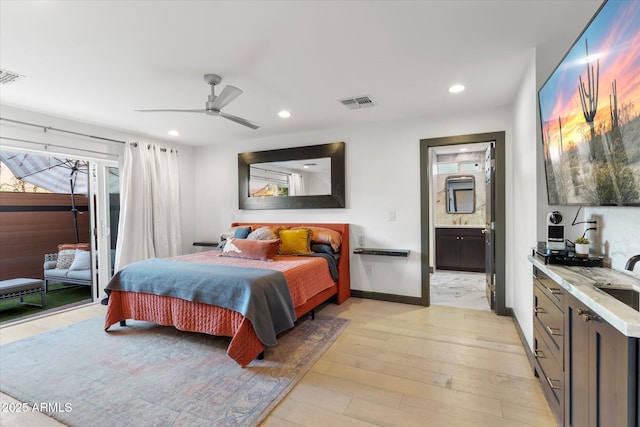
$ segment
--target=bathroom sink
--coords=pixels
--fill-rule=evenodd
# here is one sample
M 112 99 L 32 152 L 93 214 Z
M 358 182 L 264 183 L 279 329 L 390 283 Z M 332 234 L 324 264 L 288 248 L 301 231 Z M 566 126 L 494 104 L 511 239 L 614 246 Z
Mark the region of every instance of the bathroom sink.
M 640 311 L 640 293 L 636 289 L 627 287 L 620 287 L 615 285 L 609 284 L 596 284 L 595 287 L 600 290 L 622 302 L 637 311 Z

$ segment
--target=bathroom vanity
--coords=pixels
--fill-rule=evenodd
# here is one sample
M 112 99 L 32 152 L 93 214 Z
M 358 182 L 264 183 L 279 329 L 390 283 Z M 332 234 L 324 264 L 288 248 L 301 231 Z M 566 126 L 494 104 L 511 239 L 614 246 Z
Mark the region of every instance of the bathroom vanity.
M 640 313 L 638 309 L 638 292 L 640 288 L 640 279 L 611 269 L 592 267 L 570 267 L 559 265 L 547 265 L 540 256 L 530 256 L 529 260 L 533 265 L 533 368 L 559 425 L 572 426 L 638 426 L 640 422 L 638 388 L 640 384 Z
M 441 227 L 435 229 L 436 253 L 436 269 L 443 270 L 448 270 L 481 272 L 485 272 L 485 237 L 483 233 L 483 228 L 473 227 Z

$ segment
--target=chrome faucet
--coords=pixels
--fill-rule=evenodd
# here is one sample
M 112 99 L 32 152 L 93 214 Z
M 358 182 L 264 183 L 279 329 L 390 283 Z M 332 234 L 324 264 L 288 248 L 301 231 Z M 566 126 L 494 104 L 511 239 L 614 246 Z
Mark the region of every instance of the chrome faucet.
M 633 271 L 636 264 L 636 263 L 640 262 L 640 255 L 634 255 L 628 260 L 626 264 L 625 269 L 629 271 Z

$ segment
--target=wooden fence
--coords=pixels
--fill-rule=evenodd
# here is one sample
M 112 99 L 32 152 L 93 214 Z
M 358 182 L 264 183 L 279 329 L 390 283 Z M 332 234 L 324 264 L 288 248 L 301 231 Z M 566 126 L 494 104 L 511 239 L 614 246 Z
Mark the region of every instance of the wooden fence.
M 0 280 L 22 277 L 31 278 L 43 278 L 43 270 L 44 254 L 57 252 L 57 244 L 68 243 L 75 243 L 75 236 L 73 216 L 71 210 L 71 196 L 67 194 L 24 193 L 0 192 Z M 90 230 L 90 216 L 88 210 L 88 199 L 86 195 L 75 195 L 75 202 L 78 213 L 79 242 L 89 242 Z

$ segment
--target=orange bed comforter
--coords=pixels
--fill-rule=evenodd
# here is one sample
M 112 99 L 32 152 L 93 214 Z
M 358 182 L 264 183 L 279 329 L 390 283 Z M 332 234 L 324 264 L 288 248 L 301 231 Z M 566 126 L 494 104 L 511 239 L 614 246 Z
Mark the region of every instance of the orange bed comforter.
M 122 291 L 111 291 L 105 323 L 105 331 L 114 324 L 127 319 L 148 321 L 163 325 L 173 326 L 180 330 L 232 337 L 226 353 L 242 367 L 246 366 L 264 350 L 265 346 L 258 338 L 249 319 L 239 313 L 222 307 L 184 300 L 173 297 Z M 176 260 L 200 263 L 228 265 L 243 267 L 271 269 L 282 272 L 286 278 L 294 306 L 299 307 L 306 303 L 310 298 L 325 290 L 336 286 L 330 275 L 326 259 L 313 257 L 285 256 L 276 256 L 273 261 L 261 261 L 218 256 L 220 251 L 209 251 L 175 257 Z

